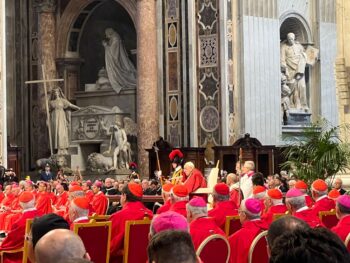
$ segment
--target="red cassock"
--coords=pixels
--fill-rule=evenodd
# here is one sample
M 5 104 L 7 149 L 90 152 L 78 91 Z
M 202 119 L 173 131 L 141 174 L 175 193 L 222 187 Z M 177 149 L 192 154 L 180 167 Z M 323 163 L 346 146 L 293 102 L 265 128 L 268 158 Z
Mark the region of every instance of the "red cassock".
M 54 208 L 56 209 L 54 213 L 63 217 L 67 211 L 67 207 L 69 203 L 68 198 L 68 192 L 64 191 L 56 196 L 56 200 L 54 204 Z
M 188 201 L 181 201 L 177 202 L 171 205 L 169 211 L 173 211 L 178 213 L 182 215 L 186 218 L 187 218 L 187 214 L 186 205 Z
M 209 217 L 213 217 L 218 227 L 219 226 L 222 230 L 226 230 L 225 229 L 226 216 L 233 216 L 238 214 L 237 207 L 235 203 L 231 201 L 222 201 L 217 203 L 216 203 L 214 208 L 212 210 L 208 211 L 208 215 Z
M 19 204 L 19 196 L 13 196 L 12 201 L 8 206 L 8 208 L 11 210 L 4 212 L 3 211 L 0 215 L 0 230 L 5 230 L 7 231 L 11 228 L 7 227 L 9 226 L 9 218 L 14 214 L 10 211 L 15 210 L 21 210 L 21 208 Z M 18 217 L 17 218 L 18 220 Z
M 88 190 L 85 192 L 85 196 L 89 201 L 91 203 L 94 196 L 94 194 L 92 190 Z
M 316 212 L 309 208 L 308 209 L 298 212 L 294 212 L 293 215 L 294 216 L 306 222 L 309 226 L 313 228 L 319 226 L 324 226 L 317 215 L 314 213 Z
M 314 200 L 310 196 L 306 194 L 305 197 L 306 204 L 310 209 L 314 204 Z
M 115 213 L 109 218 L 112 223 L 112 227 L 110 251 L 111 255 L 110 262 L 116 263 L 117 262 L 122 262 L 121 250 L 123 249 L 123 245 L 125 230 L 125 222 L 128 220 L 141 220 L 148 216 L 151 220 L 153 216 L 152 212 L 144 206 L 142 202 L 137 201 L 135 202 L 128 202 L 123 206 L 122 210 Z
M 48 192 L 38 192 L 36 196 L 36 206 L 37 210 L 44 214 L 52 213 L 52 201 L 50 196 Z
M 282 214 L 286 213 L 287 209 L 286 205 L 282 204 L 279 204 L 277 205 L 272 206 L 267 210 L 268 211 L 261 216 L 261 220 L 265 221 L 268 224 L 266 225 L 270 225 L 272 223 L 274 214 Z
M 219 234 L 226 237 L 226 236 L 222 229 L 216 225 L 216 224 L 213 218 L 203 217 L 196 219 L 191 222 L 189 228 L 190 226 L 190 235 L 191 235 L 195 250 L 197 250 L 200 245 L 208 236 L 216 234 Z
M 5 194 L 2 192 L 0 192 L 0 204 L 2 202 L 5 197 Z
M 65 191 L 63 192 L 62 193 L 57 195 L 56 198 L 55 202 L 53 204 L 55 208 L 59 210 L 62 206 L 66 206 L 66 204 L 68 200 L 68 193 Z
M 342 217 L 339 221 L 336 226 L 334 226 L 331 230 L 335 233 L 336 233 L 344 242 L 347 236 L 350 232 L 350 215 L 345 215 L 347 216 Z
M 255 237 L 261 232 L 268 229 L 267 223 L 259 219 L 254 221 L 247 221 L 242 224 L 242 228 L 233 234 L 229 237 L 229 241 L 231 250 L 230 263 L 248 263 L 248 257 L 249 249 Z
M 100 191 L 96 194 L 94 196 L 91 203 L 92 207 L 92 209 L 96 214 L 101 215 L 105 215 L 107 210 L 108 200 L 104 193 Z
M 25 230 L 26 222 L 27 219 L 31 219 L 35 217 L 40 216 L 42 215 L 37 209 L 29 211 L 25 211 L 19 219 L 13 224 L 11 229 L 7 236 L 2 243 L 0 247 L 0 251 L 7 250 L 11 250 L 23 247 L 24 241 Z M 14 254 L 12 255 L 6 256 L 4 263 L 18 263 L 22 262 L 22 255 L 20 254 Z
M 239 195 L 239 189 L 232 189 L 230 192 L 230 200 L 234 202 L 238 208 L 240 205 L 240 200 L 241 202 L 240 198 L 241 199 Z
M 195 167 L 189 176 L 186 180 L 184 184 L 188 191 L 188 193 L 191 193 L 195 191 L 199 188 L 205 188 L 207 187 L 207 183 L 202 173 L 196 168 Z
M 312 208 L 316 214 L 317 215 L 318 215 L 320 211 L 329 211 L 333 209 L 335 209 L 335 204 L 333 200 L 328 198 L 329 197 L 325 197 L 315 202 L 313 207 Z
M 7 195 L 6 195 L 2 202 L 1 201 L 1 206 L 6 206 L 6 207 L 10 206 L 13 201 L 13 200 L 15 197 L 15 195 L 11 193 Z
M 163 206 L 159 207 L 157 211 L 157 214 L 160 214 L 166 212 L 170 209 L 171 206 L 170 199 L 166 201 Z

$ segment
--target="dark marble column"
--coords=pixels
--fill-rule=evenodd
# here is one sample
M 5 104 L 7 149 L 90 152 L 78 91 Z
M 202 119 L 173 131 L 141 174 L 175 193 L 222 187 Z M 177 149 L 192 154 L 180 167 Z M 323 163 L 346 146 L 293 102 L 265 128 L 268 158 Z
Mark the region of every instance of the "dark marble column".
M 38 13 L 38 39 L 39 61 L 39 65 L 38 69 L 40 78 L 43 78 L 42 74 L 41 65 L 44 65 L 45 71 L 45 75 L 46 79 L 51 79 L 56 78 L 55 52 L 56 34 L 55 30 L 56 28 L 55 18 L 56 4 L 56 0 L 37 0 L 35 3 L 36 10 Z M 44 111 L 45 109 L 45 102 L 44 91 L 42 87 L 39 87 L 39 98 L 42 103 L 39 104 Z M 53 88 L 53 84 L 49 83 L 47 87 L 49 95 L 52 88 Z
M 138 76 L 137 99 L 137 114 L 138 136 L 138 161 L 140 169 L 139 171 L 141 176 L 145 177 L 149 175 L 148 153 L 144 150 L 152 147 L 152 143 L 158 139 L 159 133 L 159 120 L 158 103 L 157 80 L 157 47 L 156 24 L 156 0 L 137 0 L 137 66 Z

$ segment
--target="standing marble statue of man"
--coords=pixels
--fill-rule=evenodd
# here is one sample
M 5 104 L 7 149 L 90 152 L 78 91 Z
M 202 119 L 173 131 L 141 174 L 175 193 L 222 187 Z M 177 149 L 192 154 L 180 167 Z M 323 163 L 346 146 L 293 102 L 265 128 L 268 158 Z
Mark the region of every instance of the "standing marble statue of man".
M 290 108 L 295 108 L 299 110 L 307 111 L 309 109 L 307 101 L 305 77 L 304 78 L 305 72 L 306 62 L 307 58 L 305 53 L 304 48 L 299 42 L 295 41 L 295 37 L 294 33 L 287 33 L 287 40 L 281 44 L 281 68 L 287 78 L 287 83 L 291 91 L 292 91 L 290 103 Z
M 105 51 L 105 61 L 108 78 L 113 88 L 118 94 L 122 88 L 136 88 L 136 70 L 133 64 L 130 60 L 121 39 L 119 35 L 115 30 L 111 28 L 107 28 L 105 31 L 106 39 L 102 43 L 104 47 Z
M 68 153 L 69 143 L 69 133 L 68 135 L 69 127 L 69 120 L 66 115 L 66 111 L 69 109 L 79 110 L 80 108 L 78 106 L 74 105 L 64 98 L 63 94 L 61 94 L 60 89 L 57 88 L 52 91 L 51 99 L 49 103 L 50 109 L 51 125 L 53 148 L 58 150 L 56 154 L 63 155 Z
M 122 121 L 120 120 L 118 116 L 116 118 L 115 124 L 110 127 L 112 130 L 112 137 L 110 137 L 116 141 L 116 146 L 113 152 L 113 165 L 115 169 L 122 168 L 128 169 L 129 167 L 128 165 L 131 160 L 131 155 L 130 150 L 131 152 L 130 144 L 127 140 L 127 135 L 125 130 L 122 125 Z M 111 149 L 111 144 L 110 147 Z

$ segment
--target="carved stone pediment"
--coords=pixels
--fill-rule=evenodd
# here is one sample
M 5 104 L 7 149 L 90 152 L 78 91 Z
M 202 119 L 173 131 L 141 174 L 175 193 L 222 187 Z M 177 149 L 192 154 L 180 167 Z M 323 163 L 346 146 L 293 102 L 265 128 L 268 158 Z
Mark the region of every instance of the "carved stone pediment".
M 117 106 L 113 108 L 112 109 L 107 107 L 99 106 L 92 105 L 81 109 L 72 113 L 72 116 L 83 116 L 90 115 L 109 114 L 114 114 L 116 113 L 121 114 L 124 112 L 117 107 Z

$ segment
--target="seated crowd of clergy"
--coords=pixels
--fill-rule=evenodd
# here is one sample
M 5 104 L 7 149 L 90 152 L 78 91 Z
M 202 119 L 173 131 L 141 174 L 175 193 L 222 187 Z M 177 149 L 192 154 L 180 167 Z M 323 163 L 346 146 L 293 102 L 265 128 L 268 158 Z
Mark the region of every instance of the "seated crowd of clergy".
M 196 255 L 194 261 L 187 260 L 192 254 L 209 235 L 218 234 L 228 240 L 230 247 L 230 263 L 247 263 L 250 246 L 257 235 L 274 224 L 274 214 L 287 214 L 303 223 L 304 229 L 326 228 L 319 218 L 319 212 L 335 210 L 339 221 L 331 230 L 344 242 L 350 231 L 350 195 L 344 194 L 340 179 L 335 180 L 334 189 L 329 192 L 327 182 L 319 179 L 308 185 L 303 181 L 288 177 L 286 173 L 279 176 L 270 176 L 266 178 L 260 173 L 254 172 L 254 164 L 251 160 L 245 162 L 240 172 L 241 176 L 229 173 L 224 180 L 216 184 L 212 191 L 212 201 L 209 205 L 206 198 L 192 193 L 198 189 L 207 187 L 205 177 L 192 163 L 186 163 L 182 170 L 183 156 L 179 150 L 174 150 L 169 157 L 175 170 L 171 178 L 167 179 L 159 172 L 159 182 L 140 181 L 140 176 L 133 170 L 128 181 L 116 182 L 109 178 L 104 181 L 89 181 L 79 180 L 70 182 L 67 190 L 62 181 L 40 181 L 36 184 L 29 180 L 5 185 L 4 190 L 0 192 L 0 228 L 2 237 L 0 251 L 23 247 L 26 220 L 36 218 L 32 228 L 32 251 L 30 255 L 31 262 L 59 262 L 59 257 L 67 257 L 68 253 L 51 253 L 51 257 L 43 255 L 48 252 L 44 249 L 50 241 L 40 243 L 41 237 L 50 240 L 50 231 L 56 227 L 47 226 L 51 221 L 63 228 L 73 229 L 74 224 L 88 222 L 91 214 L 106 215 L 108 208 L 108 195 L 121 194 L 119 204 L 110 204 L 110 207 L 117 206 L 109 218 L 112 224 L 110 248 L 110 262 L 122 262 L 126 220 L 140 220 L 146 217 L 152 220 L 149 233 L 150 243 L 148 248 L 149 262 L 176 262 L 175 261 L 161 261 L 162 253 L 158 251 L 172 237 L 187 245 L 186 236 L 190 236 L 191 242 L 187 256 L 181 261 L 179 256 L 178 262 L 202 262 Z M 149 209 L 142 203 L 142 197 L 149 194 L 161 194 L 164 201 L 163 205 Z M 225 233 L 226 216 L 238 216 L 242 227 L 228 237 Z M 268 240 L 269 248 L 274 256 L 274 245 Z M 310 236 L 324 235 L 322 231 L 320 233 L 308 232 Z M 35 224 L 40 225 L 41 233 L 37 234 Z M 69 229 L 61 235 L 70 237 Z M 20 258 L 10 262 L 23 262 Z M 85 260 L 89 260 L 89 256 L 84 254 Z M 162 233 L 171 230 L 175 233 Z M 283 244 L 274 242 L 275 246 Z

